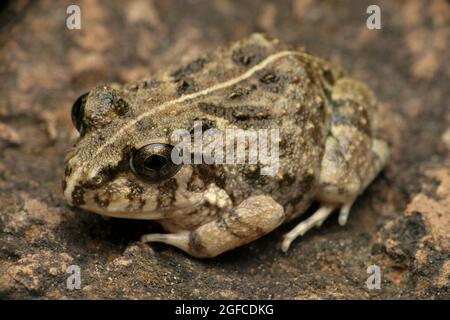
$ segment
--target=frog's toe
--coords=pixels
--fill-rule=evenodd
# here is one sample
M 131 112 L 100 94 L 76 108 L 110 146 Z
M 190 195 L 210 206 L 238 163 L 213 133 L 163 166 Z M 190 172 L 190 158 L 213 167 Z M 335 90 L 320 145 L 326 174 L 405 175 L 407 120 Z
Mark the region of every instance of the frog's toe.
M 336 207 L 332 205 L 323 205 L 311 216 L 297 225 L 290 231 L 284 235 L 283 241 L 281 245 L 281 249 L 283 252 L 287 252 L 291 244 L 297 237 L 302 236 L 311 229 L 315 227 L 320 227 L 322 224 L 332 212 Z
M 173 233 L 161 234 L 158 233 L 146 234 L 141 237 L 140 241 L 144 243 L 155 242 L 160 242 L 177 247 L 185 251 L 189 251 L 189 232 L 181 232 L 177 233 Z
M 347 223 L 350 211 L 351 208 L 354 202 L 354 200 L 344 203 L 340 209 L 338 220 L 338 222 L 340 226 L 344 226 Z

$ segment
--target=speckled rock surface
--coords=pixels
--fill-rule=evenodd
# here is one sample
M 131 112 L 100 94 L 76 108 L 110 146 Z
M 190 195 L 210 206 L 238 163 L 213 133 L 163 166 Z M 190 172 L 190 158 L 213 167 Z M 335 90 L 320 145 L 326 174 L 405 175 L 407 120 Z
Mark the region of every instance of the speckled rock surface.
M 82 30 L 69 30 L 65 27 L 66 9 L 71 1 L 20 1 L 2 2 L 0 9 L 0 206 L 0 298 L 74 299 L 83 298 L 167 299 L 187 298 L 314 299 L 333 298 L 414 298 L 427 299 L 450 298 L 450 92 L 448 88 L 450 77 L 450 5 L 448 1 L 317 1 L 303 0 L 281 1 L 232 1 L 228 0 L 156 1 L 77 1 L 82 10 Z M 338 226 L 336 216 L 294 244 L 287 255 L 278 250 L 282 234 L 293 226 L 288 225 L 253 243 L 211 260 L 196 260 L 171 247 L 160 245 L 143 245 L 136 241 L 142 233 L 160 228 L 150 222 L 109 219 L 68 207 L 63 200 L 61 189 L 64 152 L 77 138 L 70 120 L 70 107 L 77 96 L 97 84 L 114 81 L 125 82 L 143 77 L 189 53 L 199 53 L 246 36 L 255 31 L 263 32 L 340 64 L 352 74 L 368 83 L 376 92 L 380 102 L 380 123 L 383 137 L 391 144 L 392 156 L 385 170 L 358 200 L 345 227 Z M 375 2 L 382 9 L 382 30 L 366 29 L 366 7 Z M 373 264 L 381 268 L 381 290 L 368 290 L 366 268 Z M 68 291 L 66 283 L 69 265 L 79 265 L 81 272 L 81 289 Z

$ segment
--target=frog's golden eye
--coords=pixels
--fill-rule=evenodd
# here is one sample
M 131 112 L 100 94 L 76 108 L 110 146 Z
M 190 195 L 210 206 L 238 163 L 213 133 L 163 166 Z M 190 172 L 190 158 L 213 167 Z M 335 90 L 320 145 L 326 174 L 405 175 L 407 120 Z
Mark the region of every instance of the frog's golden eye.
M 180 164 L 175 164 L 172 160 L 171 156 L 174 146 L 168 144 L 154 143 L 142 147 L 135 152 L 131 159 L 131 167 L 134 173 L 140 177 L 152 183 L 157 183 L 172 177 L 179 171 L 182 165 Z
M 74 126 L 80 134 L 81 135 L 83 135 L 84 131 L 84 122 L 83 124 L 84 108 L 89 92 L 86 93 L 77 98 L 72 107 L 71 114 L 72 122 Z

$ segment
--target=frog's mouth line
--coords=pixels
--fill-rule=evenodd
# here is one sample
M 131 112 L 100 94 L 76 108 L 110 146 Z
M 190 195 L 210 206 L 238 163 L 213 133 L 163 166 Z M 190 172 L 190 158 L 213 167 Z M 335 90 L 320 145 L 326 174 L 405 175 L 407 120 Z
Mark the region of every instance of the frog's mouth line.
M 167 218 L 175 212 L 178 213 L 187 213 L 195 210 L 206 201 L 204 199 L 202 196 L 200 199 L 193 203 L 188 206 L 180 207 L 175 207 L 171 209 L 167 210 L 141 211 L 117 211 L 109 210 L 98 207 L 93 208 L 86 205 L 79 206 L 84 210 L 105 216 L 117 218 L 121 218 L 143 220 L 155 220 Z

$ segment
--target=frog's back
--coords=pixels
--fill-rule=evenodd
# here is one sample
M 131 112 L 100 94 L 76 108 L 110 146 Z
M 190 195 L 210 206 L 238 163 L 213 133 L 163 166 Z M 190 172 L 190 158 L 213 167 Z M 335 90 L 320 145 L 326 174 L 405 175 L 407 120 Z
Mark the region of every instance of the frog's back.
M 296 212 L 309 205 L 315 191 L 328 128 L 329 117 L 327 97 L 325 93 L 327 79 L 336 76 L 336 72 L 325 62 L 299 51 L 288 50 L 276 40 L 269 40 L 257 33 L 249 38 L 235 43 L 230 47 L 217 50 L 201 58 L 191 60 L 187 64 L 175 67 L 158 76 L 175 86 L 169 90 L 181 96 L 195 96 L 195 99 L 186 99 L 185 115 L 178 115 L 179 122 L 199 120 L 211 128 L 216 128 L 223 132 L 227 129 L 241 129 L 248 130 L 269 129 L 279 130 L 279 167 L 274 175 L 261 175 L 261 168 L 247 165 L 225 165 L 209 166 L 208 170 L 215 183 L 225 189 L 237 203 L 252 194 L 271 194 L 276 200 L 287 208 L 288 213 L 296 207 Z

